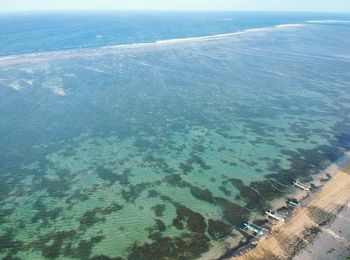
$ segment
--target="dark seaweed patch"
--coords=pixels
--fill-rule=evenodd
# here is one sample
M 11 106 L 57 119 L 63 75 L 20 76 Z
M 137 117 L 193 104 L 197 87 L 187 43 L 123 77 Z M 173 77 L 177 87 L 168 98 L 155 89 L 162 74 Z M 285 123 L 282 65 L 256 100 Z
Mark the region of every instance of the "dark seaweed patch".
M 77 234 L 74 230 L 69 230 L 71 231 L 59 231 L 55 233 L 42 236 L 40 236 L 38 240 L 32 243 L 31 246 L 37 250 L 41 251 L 43 255 L 44 256 L 48 258 L 56 258 L 60 256 L 60 255 L 63 251 L 63 246 L 65 241 L 70 241 L 76 238 Z
M 209 247 L 209 239 L 205 235 L 194 233 L 189 234 L 185 233 L 179 237 L 169 238 L 171 237 L 162 237 L 150 244 L 146 243 L 141 246 L 135 245 L 129 249 L 130 253 L 128 257 L 129 260 L 152 260 L 157 259 L 161 260 L 170 259 L 177 259 L 181 260 L 198 258 L 204 252 L 208 251 Z
M 118 203 L 113 202 L 110 206 L 104 208 L 100 208 L 102 209 L 100 210 L 103 215 L 108 215 L 114 212 L 116 212 L 122 209 L 123 207 L 123 206 L 118 204 Z
M 61 152 L 58 154 L 61 155 L 64 157 L 72 157 L 76 154 L 75 150 L 70 147 L 66 149 L 65 149 Z
M 196 144 L 192 146 L 192 150 L 196 152 L 202 153 L 205 152 L 205 146 L 204 146 L 201 144 Z
M 257 165 L 258 163 L 255 161 L 250 161 L 246 163 L 248 166 L 252 167 Z
M 349 150 L 350 148 L 350 134 L 346 133 L 340 133 L 337 137 L 339 142 L 342 146 L 343 147 L 347 150 Z
M 274 188 L 279 186 L 280 185 L 275 182 L 271 181 L 253 182 L 248 186 L 243 186 L 240 192 L 241 197 L 245 198 L 247 201 L 247 207 L 251 209 L 262 209 L 268 207 L 268 201 L 272 200 L 274 198 L 278 197 L 282 195 L 284 191 L 280 189 Z
M 249 244 L 251 240 L 248 238 L 249 239 L 241 240 L 240 240 L 238 245 L 235 247 L 231 248 L 217 260 L 224 260 L 231 259 L 231 258 L 236 256 L 239 255 L 239 251 L 248 246 L 250 246 L 250 248 L 253 248 L 253 246 Z
M 179 230 L 183 230 L 184 228 L 184 223 L 182 218 L 178 217 L 177 217 L 173 219 L 172 225 Z
M 75 190 L 73 194 L 68 197 L 65 202 L 68 204 L 71 204 L 72 202 L 72 200 L 74 200 L 82 202 L 87 201 L 89 199 L 89 195 L 87 194 L 83 191 L 79 190 Z
M 95 256 L 89 259 L 94 260 L 124 260 L 124 258 L 119 257 L 113 258 L 103 255 L 99 255 L 101 256 Z
M 187 183 L 184 182 L 179 174 L 170 174 L 172 175 L 168 175 L 164 178 L 164 182 L 168 183 L 168 184 L 173 186 L 176 187 L 182 187 L 180 188 L 188 187 Z
M 169 197 L 164 195 L 161 195 L 161 199 L 165 201 L 169 201 L 171 203 L 175 206 L 177 215 L 175 219 L 173 220 L 173 224 L 176 228 L 181 229 L 182 229 L 186 226 L 191 232 L 199 233 L 203 233 L 204 235 L 207 226 L 203 216 L 199 213 L 195 212 L 181 204 L 175 201 Z
M 0 191 L 0 201 L 3 201 L 8 197 L 9 193 L 13 190 L 9 187 L 11 186 L 7 184 L 6 181 L 7 178 L 4 177 L 0 175 L 0 180 L 2 184 Z
M 62 207 L 58 207 L 51 210 L 46 210 L 37 211 L 35 215 L 32 217 L 31 221 L 32 223 L 36 223 L 40 220 L 43 221 L 43 225 L 46 226 L 50 223 L 49 222 L 56 220 L 62 213 L 63 209 Z
M 122 197 L 126 202 L 130 203 L 134 203 L 137 198 L 139 197 L 142 192 L 156 184 L 149 182 L 142 182 L 144 183 L 139 183 L 135 185 L 131 185 L 126 188 L 123 189 L 121 193 Z
M 86 211 L 80 218 L 79 220 L 81 229 L 85 229 L 90 227 L 97 223 L 101 222 L 105 222 L 105 217 L 101 216 L 101 214 L 99 214 L 100 210 L 100 208 L 94 208 L 96 209 Z
M 222 185 L 222 186 L 219 187 L 219 190 L 223 191 L 221 192 L 223 193 L 227 196 L 230 196 L 231 195 L 231 191 L 226 188 L 226 187 Z
M 83 240 L 79 241 L 78 247 L 74 248 L 71 245 L 71 243 L 67 243 L 69 244 L 64 248 L 63 252 L 64 256 L 69 257 L 80 259 L 88 259 L 91 254 L 91 253 L 93 246 L 103 240 L 104 236 L 100 235 L 101 236 L 96 236 L 91 238 L 87 240 Z
M 223 180 L 223 184 L 227 185 L 225 184 L 230 183 L 239 190 L 243 189 L 245 186 L 242 181 L 243 180 L 232 178 L 229 179 L 224 181 Z
M 224 212 L 224 217 L 227 221 L 233 225 L 238 225 L 248 216 L 248 212 L 242 207 L 236 204 L 232 203 L 227 200 L 223 198 L 218 197 L 214 197 L 210 191 L 206 189 L 202 189 L 187 182 L 181 180 L 180 176 L 174 177 L 173 175 L 170 179 L 176 179 L 175 183 L 181 187 L 189 187 L 193 196 L 198 199 L 214 204 L 219 205 L 223 208 Z M 173 219 L 173 224 L 176 228 L 181 229 L 183 228 L 183 222 L 182 214 L 178 214 L 177 218 Z M 178 203 L 174 201 L 167 196 L 161 195 L 161 199 L 166 200 L 172 203 L 177 209 L 180 208 Z
M 185 222 L 188 229 L 192 232 L 200 233 L 204 233 L 206 228 L 206 224 L 203 216 L 183 206 L 178 206 L 176 210 L 177 214 L 177 218 Z
M 115 259 L 104 255 L 99 255 L 101 256 L 95 256 L 89 259 L 94 260 L 111 260 Z
M 148 198 L 154 198 L 159 196 L 161 194 L 157 191 L 152 189 L 148 191 Z
M 86 211 L 79 219 L 80 223 L 80 228 L 82 229 L 86 229 L 92 226 L 97 223 L 104 222 L 105 222 L 105 215 L 108 215 L 118 211 L 122 209 L 123 207 L 124 206 L 117 204 L 119 203 L 112 203 L 108 206 L 103 208 L 98 207 L 91 210 Z
M 49 225 L 50 222 L 56 220 L 62 213 L 63 209 L 62 207 L 58 207 L 50 210 L 47 210 L 47 208 L 45 204 L 43 203 L 41 199 L 39 199 L 33 204 L 33 208 L 37 211 L 30 221 L 33 223 L 37 223 L 40 219 L 43 223 L 40 225 L 45 226 Z
M 22 241 L 18 241 L 14 239 L 14 235 L 13 232 L 9 231 L 7 231 L 7 232 L 1 235 L 0 238 L 0 252 L 3 253 L 7 253 L 7 256 L 10 257 L 14 256 L 16 254 L 20 251 L 24 249 L 24 245 Z
M 206 170 L 211 168 L 211 167 L 207 165 L 203 159 L 197 155 L 192 153 L 190 158 L 187 161 L 186 159 L 186 164 L 191 165 L 196 164 L 200 166 L 201 168 Z
M 4 260 L 22 260 L 22 258 L 15 256 L 14 256 L 10 254 L 6 255 L 3 259 Z
M 160 232 L 164 232 L 166 230 L 166 226 L 162 220 L 160 219 L 156 219 L 156 225 L 158 229 Z
M 154 241 L 156 241 L 160 239 L 161 239 L 162 235 L 161 232 L 157 231 L 158 230 L 154 228 L 150 228 L 149 231 L 149 233 L 148 238 Z
M 251 209 L 263 209 L 269 206 L 268 205 L 267 202 L 272 199 L 276 197 L 281 196 L 284 191 L 282 186 L 278 183 L 272 180 L 268 180 L 260 182 L 253 182 L 248 186 L 244 185 L 242 181 L 238 179 L 231 178 L 222 182 L 226 184 L 230 183 L 240 191 L 240 195 L 239 198 L 244 198 L 247 203 L 247 207 Z
M 13 213 L 15 209 L 13 208 L 9 209 L 0 209 L 0 223 L 3 223 L 4 222 L 6 218 L 10 217 L 12 213 Z
M 128 179 L 131 173 L 130 174 L 130 169 L 125 170 L 122 174 L 118 174 L 112 171 L 101 166 L 96 169 L 96 172 L 100 178 L 104 180 L 110 182 L 112 185 L 116 182 L 118 182 L 122 185 L 129 185 L 129 181 Z
M 205 201 L 211 203 L 215 203 L 215 200 L 211 192 L 207 189 L 202 189 L 198 187 L 191 185 L 190 184 L 190 189 L 192 196 L 198 199 L 199 200 Z
M 158 217 L 162 217 L 165 210 L 166 206 L 165 204 L 160 204 L 156 205 L 151 208 L 154 212 L 157 218 Z
M 159 218 L 155 219 L 155 223 L 154 226 L 152 226 L 146 229 L 147 230 L 149 231 L 149 238 L 156 241 L 157 240 L 161 238 L 161 232 L 164 232 L 166 230 L 166 226 L 164 222 L 160 219 Z
M 335 160 L 341 157 L 342 152 L 339 148 L 324 145 L 310 150 L 298 149 L 298 151 L 282 150 L 281 152 L 286 155 L 290 156 L 290 161 L 291 165 L 289 169 L 281 169 L 277 170 L 276 168 L 273 169 L 275 173 L 267 175 L 268 178 L 271 178 L 285 185 L 290 185 L 291 181 L 297 178 L 299 178 L 306 181 L 310 181 L 311 179 L 310 175 L 317 174 L 321 170 L 327 167 L 330 162 Z
M 49 179 L 44 177 L 40 179 L 39 183 L 35 184 L 35 189 L 38 190 L 45 190 L 48 192 L 49 196 L 53 197 L 62 198 L 67 196 L 66 192 L 70 189 L 71 185 L 71 184 L 63 175 L 68 177 L 69 173 L 69 172 L 65 170 L 61 172 L 60 172 L 57 179 Z
M 145 150 L 150 148 L 155 149 L 157 149 L 159 147 L 155 142 L 151 142 L 151 141 L 139 138 L 135 140 L 133 144 L 135 148 L 136 148 L 141 152 Z
M 218 152 L 222 152 L 228 149 L 224 146 L 221 146 L 217 148 L 217 149 Z M 226 162 L 227 162 L 227 161 L 226 160 Z
M 202 169 L 206 170 L 212 168 L 206 164 L 204 160 L 197 155 L 193 153 L 192 153 L 190 157 L 186 161 L 179 164 L 179 168 L 181 169 L 184 174 L 187 174 L 194 170 L 193 164 L 195 164 L 199 165 Z
M 193 166 L 185 163 L 181 163 L 180 162 L 179 167 L 184 174 L 188 174 L 189 173 L 193 170 Z
M 232 234 L 232 227 L 229 225 L 219 220 L 215 220 L 209 219 L 208 226 L 208 234 L 213 238 L 211 239 L 217 240 L 222 239 Z
M 186 187 L 190 188 L 190 189 L 192 196 L 200 200 L 202 200 L 211 203 L 215 203 L 215 200 L 211 192 L 207 189 L 202 189 L 196 186 L 195 186 L 188 182 L 183 181 L 180 175 L 178 174 L 173 174 L 165 177 L 163 180 L 170 185 L 177 187 L 185 188 Z
M 181 230 L 182 229 L 186 226 L 191 232 L 200 233 L 204 233 L 206 228 L 206 224 L 203 216 L 198 213 L 194 212 L 188 208 L 178 203 L 173 204 L 176 208 L 177 217 L 173 220 L 173 225 L 177 228 Z
M 152 155 L 153 154 L 149 154 L 145 156 L 143 160 L 145 161 L 143 162 L 147 162 L 147 165 L 152 166 L 156 171 L 160 170 L 163 172 L 168 173 L 172 173 L 173 171 L 173 170 L 168 164 L 164 158 L 157 158 Z
M 223 198 L 215 198 L 217 202 L 223 209 L 223 216 L 226 221 L 233 225 L 238 226 L 244 221 L 246 220 L 249 214 L 249 212 L 244 208 L 236 204 L 230 202 Z

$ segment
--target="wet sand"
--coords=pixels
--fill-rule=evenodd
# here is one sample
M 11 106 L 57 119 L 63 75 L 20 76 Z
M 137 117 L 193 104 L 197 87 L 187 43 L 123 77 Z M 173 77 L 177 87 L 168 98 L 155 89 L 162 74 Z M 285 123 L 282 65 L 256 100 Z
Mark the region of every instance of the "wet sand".
M 339 213 L 336 219 L 332 224 L 322 230 L 325 231 L 321 233 L 317 236 L 312 244 L 310 244 L 298 253 L 293 259 L 298 260 L 325 259 L 323 260 L 345 259 L 350 256 L 350 229 L 348 228 L 350 224 L 350 203 L 348 203 L 346 207 Z
M 309 196 L 307 205 L 299 209 L 294 211 L 293 216 L 285 223 L 280 223 L 274 226 L 269 235 L 262 238 L 254 249 L 248 251 L 243 254 L 232 259 L 296 259 L 330 259 L 335 256 L 342 256 L 350 251 L 350 246 L 347 228 L 349 224 L 350 186 L 350 164 L 337 173 L 318 190 Z M 344 230 L 340 230 L 342 226 Z

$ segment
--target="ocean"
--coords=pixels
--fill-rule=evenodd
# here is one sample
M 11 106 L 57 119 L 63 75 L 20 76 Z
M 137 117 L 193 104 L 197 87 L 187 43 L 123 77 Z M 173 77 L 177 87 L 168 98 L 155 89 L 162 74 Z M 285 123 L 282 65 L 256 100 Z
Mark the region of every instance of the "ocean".
M 262 219 L 263 210 L 273 208 L 272 201 L 277 198 L 287 198 L 292 191 L 291 182 L 297 178 L 307 182 L 350 149 L 350 18 L 348 14 L 219 12 L 213 13 L 163 13 L 121 12 L 71 13 L 1 13 L 0 21 L 0 258 L 18 259 L 188 259 L 205 258 L 213 252 L 218 256 L 247 238 L 238 230 L 242 223 L 250 219 Z

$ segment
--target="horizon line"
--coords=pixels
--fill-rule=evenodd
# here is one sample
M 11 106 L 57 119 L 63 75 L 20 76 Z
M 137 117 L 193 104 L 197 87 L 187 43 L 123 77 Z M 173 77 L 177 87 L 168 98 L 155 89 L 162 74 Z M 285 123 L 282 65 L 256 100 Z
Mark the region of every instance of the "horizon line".
M 63 9 L 24 9 L 22 10 L 18 9 L 14 9 L 0 10 L 0 13 L 21 12 L 214 12 L 218 12 L 222 13 L 226 12 L 246 12 L 269 13 L 326 13 L 333 13 L 350 14 L 350 11 L 338 10 L 327 11 L 323 10 L 283 10 L 285 9 L 277 10 L 248 10 L 241 9 L 243 10 L 237 10 L 217 9 L 213 10 L 207 9 L 102 9 L 96 8 L 98 9 L 81 8 L 83 9 L 67 9 L 61 8 Z

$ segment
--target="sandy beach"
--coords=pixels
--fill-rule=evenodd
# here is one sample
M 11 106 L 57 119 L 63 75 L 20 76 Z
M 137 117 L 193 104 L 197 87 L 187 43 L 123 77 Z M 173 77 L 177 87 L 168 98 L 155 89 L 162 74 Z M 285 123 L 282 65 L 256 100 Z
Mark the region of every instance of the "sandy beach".
M 293 216 L 285 223 L 281 223 L 274 226 L 269 234 L 262 238 L 254 249 L 250 250 L 239 256 L 231 258 L 244 260 L 253 259 L 343 259 L 350 255 L 350 234 L 348 228 L 350 222 L 349 218 L 350 212 L 350 165 L 347 165 L 332 176 L 331 179 L 315 192 L 311 194 L 305 206 L 294 211 Z

